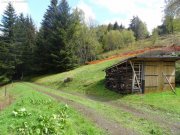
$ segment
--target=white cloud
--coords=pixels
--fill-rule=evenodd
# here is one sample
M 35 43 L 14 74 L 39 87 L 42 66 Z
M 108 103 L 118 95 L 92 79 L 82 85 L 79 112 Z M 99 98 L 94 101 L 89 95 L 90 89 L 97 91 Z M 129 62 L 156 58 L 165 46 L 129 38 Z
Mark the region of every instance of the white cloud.
M 90 19 L 95 20 L 96 18 L 96 16 L 91 7 L 88 5 L 82 0 L 77 4 L 77 7 L 82 10 L 85 14 L 85 20 L 87 23 Z
M 120 16 L 118 20 L 117 20 L 118 22 L 122 22 L 125 26 L 128 26 L 130 18 L 131 20 L 132 18 L 132 16 L 139 16 L 147 25 L 149 31 L 151 31 L 156 26 L 161 24 L 161 21 L 163 16 L 163 12 L 164 0 L 125 0 L 92 0 L 91 2 L 99 7 L 102 7 L 109 11 L 114 16 Z M 112 20 L 114 21 L 116 21 L 115 19 L 118 17 L 116 17 Z M 123 15 L 123 18 L 121 18 L 121 15 Z M 111 22 L 113 21 L 111 20 L 110 20 L 108 21 Z M 104 22 L 107 22 L 108 20 L 107 21 Z
M 26 14 L 30 13 L 29 10 L 28 5 L 28 1 L 26 0 L 0 0 L 0 15 L 2 15 L 8 4 L 10 1 L 13 5 L 13 7 L 14 7 L 17 14 L 22 13 Z

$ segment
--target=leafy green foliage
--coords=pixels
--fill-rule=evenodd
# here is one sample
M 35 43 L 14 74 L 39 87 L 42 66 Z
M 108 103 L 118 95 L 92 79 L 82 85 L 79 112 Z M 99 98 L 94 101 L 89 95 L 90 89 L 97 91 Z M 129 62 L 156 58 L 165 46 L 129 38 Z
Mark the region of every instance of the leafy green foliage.
M 178 19 L 174 19 L 173 22 L 173 26 L 174 32 L 180 32 L 180 18 L 176 18 Z
M 30 123 L 30 122 L 23 121 L 21 125 L 16 127 L 15 130 L 18 134 L 23 135 L 31 135 L 35 134 L 39 135 L 44 134 L 44 135 L 53 134 L 62 134 L 64 133 L 64 129 L 66 125 L 66 121 L 67 117 L 68 116 L 66 110 L 67 112 L 68 106 L 66 105 L 62 107 L 61 110 L 59 110 L 58 114 L 47 115 L 41 114 L 36 118 L 35 117 L 36 121 L 34 123 Z M 21 108 L 21 109 L 17 111 L 13 111 L 13 113 L 15 116 L 16 117 L 23 117 L 30 116 L 31 113 L 26 113 L 28 112 L 24 109 L 26 108 Z
M 18 109 L 14 109 L 12 113 L 13 116 L 16 117 L 24 117 L 32 115 L 31 114 L 30 112 L 29 114 L 25 108 L 19 108 L 21 109 L 16 110 Z
M 79 31 L 75 37 L 74 43 L 76 43 L 75 53 L 76 53 L 78 60 L 80 64 L 83 64 L 89 61 L 91 61 L 95 59 L 96 59 L 97 54 L 98 54 L 102 51 L 102 47 L 99 43 L 96 37 L 96 34 L 94 30 L 92 29 L 88 29 L 85 25 L 80 27 Z
M 124 30 L 120 31 L 116 30 L 115 31 L 113 30 L 111 31 L 109 31 L 104 37 L 104 47 L 103 47 L 105 51 L 108 51 L 122 48 L 127 46 L 133 43 L 134 43 L 135 39 L 133 35 L 133 32 L 128 30 Z
M 165 0 L 166 4 L 165 6 L 165 10 L 164 10 L 166 15 L 178 18 L 180 17 L 180 8 L 179 10 L 180 5 L 180 1 L 178 0 Z
M 152 41 L 153 45 L 157 42 L 159 34 L 158 36 L 158 29 L 153 29 L 152 35 L 151 39 L 152 37 Z
M 130 26 L 129 24 L 129 29 L 130 29 L 134 32 L 134 36 L 135 36 L 137 40 L 142 39 L 143 39 L 147 38 L 149 34 L 145 23 L 143 23 L 137 15 L 135 18 L 135 15 L 131 21 Z

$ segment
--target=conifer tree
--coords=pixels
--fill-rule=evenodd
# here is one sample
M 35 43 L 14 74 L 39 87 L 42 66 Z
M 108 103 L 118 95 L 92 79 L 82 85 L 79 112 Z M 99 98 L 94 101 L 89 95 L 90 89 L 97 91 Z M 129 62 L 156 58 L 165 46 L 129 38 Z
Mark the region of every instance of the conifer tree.
M 57 17 L 58 11 L 57 7 L 58 5 L 58 1 L 56 0 L 51 0 L 51 2 L 45 14 L 44 15 L 43 22 L 42 20 L 42 25 L 37 35 L 37 43 L 36 41 L 37 48 L 35 54 L 36 55 L 35 62 L 37 69 L 38 73 L 39 71 L 44 72 L 49 72 L 49 70 L 54 70 L 53 67 L 51 55 L 52 50 L 53 52 L 53 47 L 57 45 L 54 40 L 55 40 L 57 35 L 56 36 L 55 32 L 57 25 Z
M 135 18 L 135 15 L 131 21 L 129 28 L 130 29 L 134 32 L 134 36 L 135 36 L 137 40 L 146 38 L 148 35 L 148 33 L 147 29 L 146 24 L 141 21 L 137 15 Z
M 1 29 L 0 29 L 2 33 L 2 40 L 0 44 L 0 54 L 1 52 L 0 59 L 0 71 L 1 69 L 0 76 L 2 77 L 3 81 L 4 79 L 8 81 L 12 80 L 12 78 L 15 72 L 15 67 L 19 62 L 18 56 L 16 54 L 15 33 L 14 35 L 15 28 L 16 14 L 14 9 L 11 3 L 9 3 L 5 11 L 4 12 L 2 20 Z
M 38 48 L 37 53 L 39 56 L 40 54 L 42 59 L 37 61 L 40 61 L 42 69 L 45 71 L 51 71 L 55 72 L 64 71 L 69 69 L 73 67 L 75 63 L 75 58 L 72 51 L 73 46 L 70 44 L 70 40 L 73 36 L 75 27 L 74 28 L 74 23 L 72 20 L 72 16 L 70 12 L 70 8 L 66 0 L 62 0 L 58 5 L 58 0 L 52 0 L 50 5 L 44 16 L 44 19 L 42 23 L 42 27 L 40 30 L 38 38 Z
M 8 3 L 8 5 L 5 11 L 4 12 L 2 20 L 1 29 L 1 30 L 3 34 L 3 38 L 6 43 L 13 43 L 15 39 L 14 38 L 14 27 L 16 18 L 16 14 L 14 9 L 11 3 Z
M 109 22 L 107 29 L 108 31 L 113 30 L 113 25 L 110 23 Z
M 55 47 L 55 48 L 51 54 L 53 61 L 53 65 L 56 67 L 57 71 L 63 71 L 68 70 L 74 67 L 76 62 L 75 56 L 72 54 L 74 54 L 72 48 L 73 48 L 72 44 L 70 44 L 69 40 L 73 37 L 74 31 L 74 27 L 73 23 L 75 23 L 72 19 L 72 14 L 70 14 L 70 8 L 66 0 L 61 0 L 61 1 L 58 6 L 57 26 L 57 27 L 55 32 L 57 36 L 55 40 L 56 43 L 58 43 Z
M 117 22 L 115 22 L 113 28 L 113 30 L 119 30 L 119 26 Z

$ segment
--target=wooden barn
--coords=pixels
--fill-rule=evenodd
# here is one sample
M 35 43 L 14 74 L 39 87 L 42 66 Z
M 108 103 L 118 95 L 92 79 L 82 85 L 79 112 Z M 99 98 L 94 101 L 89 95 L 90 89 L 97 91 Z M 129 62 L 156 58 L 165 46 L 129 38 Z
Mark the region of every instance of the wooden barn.
M 138 92 L 139 93 L 145 93 L 161 91 L 172 89 L 172 91 L 175 87 L 175 64 L 177 60 L 180 60 L 180 57 L 164 54 L 161 52 L 151 52 L 145 54 L 134 57 L 129 58 L 122 61 L 121 62 L 106 69 L 106 78 L 105 82 L 106 88 L 110 89 L 123 94 L 134 93 Z

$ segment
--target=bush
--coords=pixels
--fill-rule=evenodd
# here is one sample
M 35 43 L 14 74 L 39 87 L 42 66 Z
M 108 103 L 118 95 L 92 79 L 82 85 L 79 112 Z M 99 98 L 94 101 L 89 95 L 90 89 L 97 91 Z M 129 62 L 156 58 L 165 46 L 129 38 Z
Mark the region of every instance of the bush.
M 68 116 L 67 113 L 68 106 L 66 105 L 65 105 L 55 114 L 40 114 L 35 116 L 35 114 L 33 117 L 33 113 L 28 113 L 28 112 L 25 108 L 15 109 L 12 113 L 14 118 L 15 117 L 17 119 L 22 118 L 20 119 L 24 119 L 21 125 L 16 125 L 16 127 L 11 127 L 14 131 L 15 132 L 20 135 L 48 135 L 52 134 L 55 135 L 60 134 L 64 134 L 64 129 L 66 126 L 66 121 Z M 25 117 L 31 117 L 37 121 L 34 122 L 26 121 Z
M 116 30 L 112 30 L 110 31 L 105 35 L 103 40 L 104 44 L 104 49 L 105 51 L 109 51 L 119 49 L 125 47 L 126 47 L 130 44 L 134 43 L 135 42 L 135 38 L 133 32 L 130 30 L 121 30 L 123 31 Z

